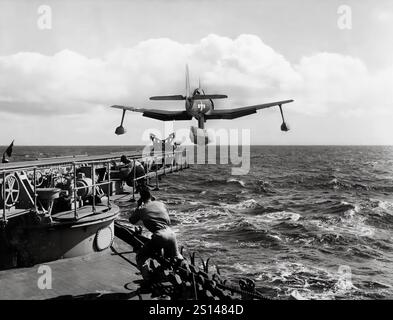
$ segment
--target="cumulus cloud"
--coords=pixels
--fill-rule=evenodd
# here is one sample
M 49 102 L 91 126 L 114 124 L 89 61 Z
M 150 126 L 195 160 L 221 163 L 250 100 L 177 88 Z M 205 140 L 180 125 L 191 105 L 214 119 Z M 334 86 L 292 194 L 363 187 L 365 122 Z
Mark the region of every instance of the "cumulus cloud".
M 390 87 L 393 80 L 393 68 L 375 73 L 370 72 L 360 59 L 335 53 L 317 53 L 303 57 L 297 64 L 291 64 L 285 57 L 263 42 L 259 37 L 252 35 L 241 35 L 235 39 L 210 34 L 196 43 L 183 44 L 166 38 L 143 41 L 131 48 L 119 48 L 102 57 L 90 58 L 69 50 L 64 50 L 51 56 L 30 52 L 24 52 L 0 57 L 0 110 L 11 113 L 52 114 L 78 114 L 114 104 L 125 104 L 134 106 L 157 107 L 157 104 L 148 101 L 148 96 L 160 94 L 183 94 L 185 89 L 184 78 L 185 63 L 189 63 L 192 74 L 192 82 L 196 87 L 199 75 L 207 91 L 228 94 L 230 99 L 225 102 L 225 107 L 240 106 L 280 99 L 296 99 L 296 111 L 312 114 L 332 111 L 346 114 L 359 113 L 371 108 L 389 112 L 393 99 L 393 94 Z M 166 107 L 181 108 L 181 104 L 172 104 Z

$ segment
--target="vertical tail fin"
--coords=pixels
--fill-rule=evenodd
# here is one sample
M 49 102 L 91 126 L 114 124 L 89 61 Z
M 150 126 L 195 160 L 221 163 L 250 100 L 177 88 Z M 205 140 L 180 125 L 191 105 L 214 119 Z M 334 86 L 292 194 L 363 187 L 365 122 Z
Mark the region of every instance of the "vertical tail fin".
M 186 63 L 186 98 L 189 98 L 191 94 L 190 91 L 189 73 L 188 63 L 187 65 Z

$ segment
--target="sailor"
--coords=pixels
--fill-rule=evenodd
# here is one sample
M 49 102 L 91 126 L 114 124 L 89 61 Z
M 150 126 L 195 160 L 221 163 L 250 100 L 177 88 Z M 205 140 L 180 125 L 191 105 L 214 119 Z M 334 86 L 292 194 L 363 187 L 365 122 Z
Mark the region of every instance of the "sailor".
M 144 245 L 137 255 L 136 260 L 139 267 L 141 268 L 145 261 L 155 253 L 160 253 L 163 248 L 164 252 L 164 256 L 170 258 L 182 260 L 183 258 L 179 251 L 176 238 L 174 231 L 170 227 L 170 220 L 167 208 L 163 203 L 154 199 L 151 194 L 148 187 L 146 186 L 141 188 L 140 193 L 141 198 L 138 202 L 138 206 L 134 211 L 129 218 L 129 220 L 132 224 L 136 224 L 138 221 L 142 221 L 144 225 L 152 234 L 151 240 L 144 244 Z
M 128 159 L 125 155 L 121 155 L 120 161 L 125 165 L 121 168 L 128 168 L 130 169 L 127 174 L 125 178 L 125 180 L 128 186 L 133 186 L 133 180 L 135 175 L 136 182 L 136 186 L 137 190 L 141 188 L 141 186 L 145 185 L 146 181 L 145 174 L 145 170 L 143 166 L 140 162 L 136 160 L 132 161 Z M 135 174 L 134 174 L 134 170 L 135 170 Z

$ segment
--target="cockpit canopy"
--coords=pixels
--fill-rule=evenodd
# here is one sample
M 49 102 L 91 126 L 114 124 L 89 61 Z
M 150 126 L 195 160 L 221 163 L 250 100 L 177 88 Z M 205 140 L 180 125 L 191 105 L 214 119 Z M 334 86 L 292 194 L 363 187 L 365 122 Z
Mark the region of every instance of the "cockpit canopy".
M 199 88 L 198 88 L 194 90 L 193 95 L 205 95 L 205 93 L 203 89 Z

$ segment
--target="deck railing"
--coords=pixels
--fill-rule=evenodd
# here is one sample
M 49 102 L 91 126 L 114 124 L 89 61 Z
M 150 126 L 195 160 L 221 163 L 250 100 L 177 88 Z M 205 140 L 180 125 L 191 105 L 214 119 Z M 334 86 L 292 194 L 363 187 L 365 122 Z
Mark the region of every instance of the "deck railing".
M 83 157 L 83 159 L 78 159 L 72 158 L 73 162 L 63 158 L 59 159 L 51 159 L 42 163 L 35 161 L 31 164 L 28 162 L 9 165 L 1 171 L 2 183 L 1 182 L 2 214 L 2 218 L 3 222 L 7 222 L 8 217 L 7 212 L 10 207 L 7 202 L 12 194 L 11 186 L 8 183 L 8 191 L 7 188 L 8 179 L 14 180 L 13 183 L 17 181 L 15 173 L 30 172 L 34 172 L 31 180 L 33 207 L 34 211 L 38 213 L 37 175 L 40 170 L 58 168 L 63 170 L 68 167 L 68 174 L 72 172 L 71 176 L 72 188 L 71 206 L 74 211 L 75 219 L 78 219 L 78 204 L 79 200 L 78 191 L 82 189 L 92 190 L 92 199 L 91 204 L 93 213 L 96 213 L 96 196 L 97 188 L 102 186 L 107 185 L 107 201 L 106 205 L 110 210 L 112 193 L 111 164 L 115 161 L 119 161 L 119 155 L 110 155 L 106 156 L 101 156 Z M 136 187 L 139 180 L 144 179 L 148 180 L 155 177 L 156 188 L 159 187 L 158 179 L 160 174 L 165 174 L 174 170 L 176 164 L 176 170 L 181 170 L 188 166 L 187 151 L 185 148 L 181 150 L 174 150 L 170 152 L 158 152 L 152 155 L 127 155 L 133 165 L 133 172 L 132 199 L 135 200 Z M 90 172 L 92 185 L 77 186 L 77 173 L 79 168 L 91 166 Z M 143 176 L 136 177 L 136 161 L 144 164 L 146 170 Z M 96 178 L 96 171 L 97 167 L 106 168 L 105 175 L 99 182 Z M 153 163 L 156 165 L 153 171 L 150 170 Z M 60 171 L 59 176 L 63 177 L 65 173 Z M 162 165 L 160 170 L 158 164 Z M 168 164 L 171 168 L 166 168 Z M 20 191 L 22 186 L 18 186 Z M 54 184 L 52 180 L 50 184 Z

